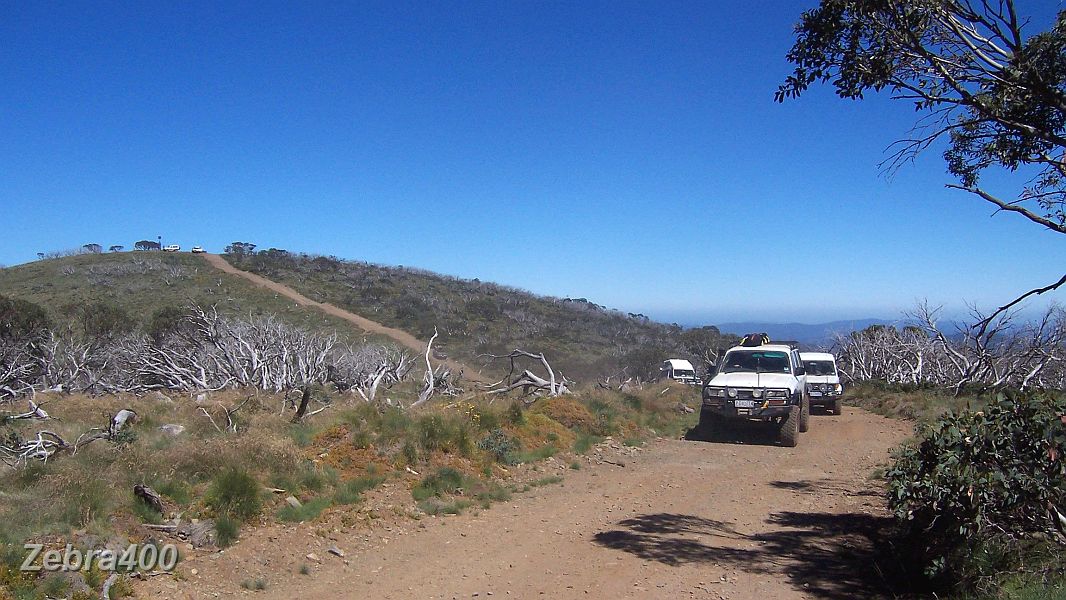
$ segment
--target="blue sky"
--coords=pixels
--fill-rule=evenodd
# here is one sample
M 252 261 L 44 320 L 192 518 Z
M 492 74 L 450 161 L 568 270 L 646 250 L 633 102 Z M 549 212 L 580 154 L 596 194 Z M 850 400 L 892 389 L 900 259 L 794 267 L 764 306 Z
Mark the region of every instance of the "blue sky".
M 156 239 L 218 251 L 234 240 L 496 281 L 550 295 L 587 297 L 604 305 L 686 323 L 755 320 L 819 321 L 866 317 L 894 318 L 920 297 L 958 310 L 966 300 L 986 308 L 1060 277 L 1066 246 L 1052 234 L 942 186 L 950 180 L 935 150 L 887 178 L 879 171 L 885 148 L 914 122 L 910 106 L 875 97 L 859 103 L 837 100 L 825 87 L 786 104 L 774 104 L 772 94 L 787 73 L 793 25 L 807 2 L 719 3 L 586 2 L 338 3 L 5 3 L 0 4 L 0 202 L 6 227 L 0 243 L 0 265 L 33 261 L 37 252 L 97 243 L 107 246 Z

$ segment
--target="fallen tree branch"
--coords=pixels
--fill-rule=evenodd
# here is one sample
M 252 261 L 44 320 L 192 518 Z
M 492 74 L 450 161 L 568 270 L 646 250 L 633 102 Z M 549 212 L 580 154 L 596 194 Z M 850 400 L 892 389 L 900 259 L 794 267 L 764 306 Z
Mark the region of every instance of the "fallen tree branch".
M 490 361 L 501 359 L 508 359 L 510 363 L 509 372 L 504 378 L 492 384 L 484 386 L 485 393 L 491 395 L 504 394 L 517 389 L 522 389 L 524 395 L 529 397 L 544 393 L 550 396 L 557 396 L 571 393 L 567 384 L 572 383 L 560 374 L 560 380 L 557 381 L 555 372 L 543 353 L 534 354 L 520 349 L 517 349 L 506 355 L 499 355 L 485 354 L 480 356 L 489 357 Z M 523 369 L 516 377 L 517 361 L 522 358 L 538 359 L 546 371 L 547 379 L 540 376 L 527 369 Z

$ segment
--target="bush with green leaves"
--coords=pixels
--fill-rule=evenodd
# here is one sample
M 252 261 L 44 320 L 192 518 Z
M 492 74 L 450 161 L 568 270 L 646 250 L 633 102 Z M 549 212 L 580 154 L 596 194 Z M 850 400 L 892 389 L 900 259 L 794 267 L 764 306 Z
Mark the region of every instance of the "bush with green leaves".
M 509 456 L 521 449 L 520 441 L 509 434 L 501 428 L 495 428 L 487 436 L 479 440 L 477 444 L 478 448 L 492 456 L 499 462 L 507 462 Z
M 928 574 L 967 585 L 1016 566 L 1035 541 L 1063 540 L 1061 516 L 1066 510 L 1066 397 L 1047 393 L 1001 394 L 982 410 L 948 414 L 919 429 L 919 443 L 902 447 L 888 473 L 890 506 L 922 551 Z
M 215 510 L 217 514 L 231 517 L 241 521 L 246 521 L 258 515 L 262 507 L 261 486 L 254 476 L 243 470 L 236 468 L 230 468 L 217 475 L 213 480 L 207 492 L 206 504 Z

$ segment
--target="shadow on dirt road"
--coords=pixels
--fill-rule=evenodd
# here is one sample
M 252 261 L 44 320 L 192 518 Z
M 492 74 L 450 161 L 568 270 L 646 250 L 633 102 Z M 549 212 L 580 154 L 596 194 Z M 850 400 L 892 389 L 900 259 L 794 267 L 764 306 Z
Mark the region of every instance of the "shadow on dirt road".
M 691 515 L 658 513 L 643 515 L 618 522 L 616 529 L 596 533 L 594 542 L 604 547 L 632 554 L 644 559 L 674 566 L 692 563 L 712 563 L 747 573 L 778 575 L 788 578 L 793 586 L 811 596 L 833 600 L 860 598 L 891 598 L 914 593 L 907 584 L 911 578 L 891 547 L 893 519 L 857 513 L 836 514 L 791 512 L 772 513 L 765 522 L 766 531 L 753 534 L 741 533 L 729 524 Z

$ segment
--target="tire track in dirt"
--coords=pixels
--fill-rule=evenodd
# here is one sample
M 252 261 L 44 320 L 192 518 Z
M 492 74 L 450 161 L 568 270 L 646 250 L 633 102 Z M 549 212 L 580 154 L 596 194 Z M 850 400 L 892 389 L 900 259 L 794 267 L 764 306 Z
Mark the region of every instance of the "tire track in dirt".
M 658 439 L 636 454 L 613 459 L 617 464 L 589 464 L 577 471 L 554 458 L 538 466 L 546 474 L 563 475 L 563 484 L 538 488 L 490 508 L 457 516 L 367 520 L 351 527 L 314 523 L 253 531 L 235 547 L 182 563 L 183 580 L 155 580 L 138 590 L 139 597 L 210 598 L 247 595 L 240 582 L 262 578 L 268 585 L 256 598 L 564 598 L 709 598 L 720 600 L 888 598 L 895 581 L 882 537 L 891 520 L 884 507 L 883 490 L 871 473 L 888 459 L 888 451 L 912 433 L 910 424 L 849 407 L 842 416 L 815 416 L 797 448 L 783 448 L 745 435 L 732 442 L 712 443 Z M 397 481 L 388 508 L 413 503 L 402 481 Z M 326 552 L 334 544 L 344 552 L 343 558 Z
M 427 344 L 405 331 L 387 326 L 331 304 L 312 300 L 289 286 L 237 268 L 230 264 L 220 255 L 205 253 L 203 257 L 213 267 L 224 272 L 241 277 L 260 287 L 266 288 L 285 296 L 304 306 L 311 306 L 331 315 L 342 319 L 369 333 L 383 335 L 421 355 L 425 353 Z M 462 371 L 464 378 L 485 383 L 489 382 L 477 370 L 451 359 L 436 361 L 444 364 L 455 373 Z

